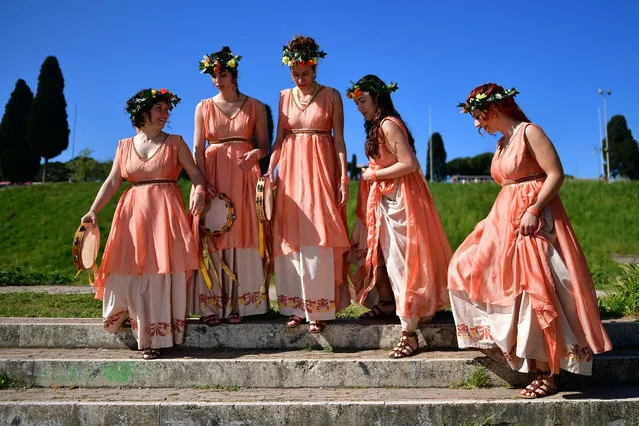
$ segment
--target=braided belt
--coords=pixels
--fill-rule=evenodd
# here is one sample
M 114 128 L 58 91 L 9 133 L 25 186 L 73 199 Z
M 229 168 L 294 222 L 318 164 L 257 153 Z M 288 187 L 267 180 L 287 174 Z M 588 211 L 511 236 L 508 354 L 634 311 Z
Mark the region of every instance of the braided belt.
M 226 137 L 211 141 L 208 142 L 211 144 L 225 143 L 232 142 L 243 142 L 252 143 L 252 140 L 248 138 L 239 136 L 229 136 L 231 137 Z
M 131 185 L 135 187 L 136 186 L 150 185 L 161 184 L 177 184 L 177 180 L 173 179 L 154 179 L 150 180 L 145 180 L 133 182 L 131 182 Z
M 542 180 L 540 179 L 545 179 L 547 175 L 544 173 L 540 173 L 538 174 L 526 176 L 522 178 L 513 180 L 506 180 L 501 183 L 501 186 L 513 185 L 531 181 Z
M 290 129 L 286 131 L 286 134 L 311 134 L 328 135 L 332 135 L 332 130 L 313 129 L 311 128 L 301 128 L 297 129 Z

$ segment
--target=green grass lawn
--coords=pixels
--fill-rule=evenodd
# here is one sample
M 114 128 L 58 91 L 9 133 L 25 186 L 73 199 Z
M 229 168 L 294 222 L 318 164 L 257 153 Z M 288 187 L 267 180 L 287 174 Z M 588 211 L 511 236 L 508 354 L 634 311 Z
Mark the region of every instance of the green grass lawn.
M 18 275 L 22 274 L 23 280 L 38 284 L 73 283 L 86 283 L 85 273 L 74 280 L 75 271 L 71 261 L 71 242 L 81 217 L 89 208 L 99 188 L 100 183 L 57 183 L 24 187 L 11 187 L 0 190 L 0 285 L 6 285 Z M 609 288 L 622 271 L 611 258 L 612 254 L 639 255 L 639 227 L 636 223 L 639 213 L 639 182 L 623 182 L 611 184 L 593 181 L 567 181 L 562 187 L 560 194 L 587 259 L 597 287 L 601 289 Z M 496 184 L 459 184 L 437 183 L 430 186 L 451 245 L 455 249 L 472 230 L 477 222 L 487 215 L 499 190 Z M 122 189 L 98 215 L 103 250 L 110 227 L 111 220 Z M 352 182 L 350 200 L 347 207 L 350 229 L 353 225 L 356 204 L 357 184 Z M 190 183 L 181 181 L 181 185 L 186 197 Z

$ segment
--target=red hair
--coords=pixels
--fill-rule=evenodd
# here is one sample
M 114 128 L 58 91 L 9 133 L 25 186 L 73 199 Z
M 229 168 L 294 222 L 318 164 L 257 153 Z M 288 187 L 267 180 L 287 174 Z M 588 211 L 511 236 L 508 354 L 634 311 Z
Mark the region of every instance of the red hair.
M 486 118 L 491 109 L 495 112 L 495 110 L 515 120 L 525 122 L 531 122 L 515 101 L 513 96 L 492 102 L 488 105 L 488 109 L 480 112 L 481 117 Z M 487 83 L 477 87 L 471 91 L 466 100 L 467 102 L 479 94 L 482 93 L 488 96 L 499 93 L 504 93 L 505 89 L 501 86 L 495 83 Z

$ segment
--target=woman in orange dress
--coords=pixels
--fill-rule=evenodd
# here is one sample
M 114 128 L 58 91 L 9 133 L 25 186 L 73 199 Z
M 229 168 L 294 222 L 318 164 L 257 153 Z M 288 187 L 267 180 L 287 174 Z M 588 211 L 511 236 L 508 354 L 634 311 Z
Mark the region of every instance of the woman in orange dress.
M 418 351 L 418 340 L 415 330 L 420 322 L 429 321 L 437 311 L 449 306 L 446 286 L 447 268 L 452 252 L 423 174 L 415 155 L 414 140 L 393 104 L 390 94 L 398 88 L 396 84 L 387 85 L 377 76 L 367 75 L 347 90 L 347 96 L 353 100 L 364 117 L 367 136 L 365 151 L 369 161 L 369 168 L 362 171 L 362 178 L 371 184 L 366 204 L 367 251 L 364 281 L 354 281 L 358 301 L 372 307 L 372 311 L 363 317 L 370 318 L 396 314 L 400 319 L 402 327 L 402 338 L 389 356 L 395 359 L 410 356 Z
M 236 218 L 229 230 L 217 237 L 195 230 L 200 244 L 199 251 L 212 261 L 194 274 L 189 292 L 189 312 L 199 314 L 203 323 L 211 325 L 220 324 L 222 318 L 226 318 L 230 324 L 240 324 L 244 316 L 267 313 L 269 304 L 265 269 L 259 248 L 258 223 L 256 213 L 256 186 L 260 173 L 258 160 L 268 154 L 269 146 L 266 108 L 261 102 L 240 92 L 237 83 L 240 55 L 234 55 L 226 45 L 221 51 L 203 57 L 199 66 L 202 73 L 209 74 L 219 94 L 198 103 L 195 111 L 194 150 L 195 163 L 206 179 L 207 192 L 210 197 L 217 192 L 225 194 L 233 202 Z M 257 139 L 259 148 L 254 148 L 253 139 Z
M 204 180 L 194 163 L 189 149 L 181 136 L 162 132 L 170 112 L 181 99 L 165 89 L 144 89 L 127 101 L 127 109 L 133 125 L 139 131 L 136 136 L 120 140 L 110 174 L 101 187 L 88 213 L 82 218 L 82 222 L 97 223 L 97 214 L 115 194 L 124 179 L 132 184 L 122 195 L 116 208 L 101 264 L 95 282 L 96 298 L 103 300 L 104 329 L 114 334 L 125 320 L 130 320 L 132 330 L 145 359 L 157 358 L 160 349 L 182 343 L 184 335 L 187 299 L 187 278 L 198 267 L 196 247 L 185 210 L 183 198 L 177 179 L 183 167 L 197 188 L 190 202 L 191 211 L 200 212 L 204 204 Z
M 561 163 L 553 145 L 541 128 L 531 123 L 515 101 L 516 89 L 506 90 L 493 82 L 476 87 L 459 107 L 474 117 L 474 126 L 491 134 L 502 133 L 491 164 L 491 175 L 502 188 L 487 218 L 480 222 L 456 251 L 449 268 L 449 289 L 460 349 L 471 347 L 500 350 L 513 370 L 538 373 L 537 378 L 520 393 L 525 398 L 543 397 L 556 392 L 555 376 L 563 369 L 578 374 L 591 375 L 593 354 L 611 350 L 611 343 L 601 322 L 593 283 L 585 259 L 558 194 L 564 175 Z
M 284 47 L 282 62 L 289 66 L 295 87 L 280 92 L 279 115 L 276 139 L 268 171 L 271 178 L 277 165 L 277 186 L 274 215 L 274 266 L 280 314 L 289 316 L 286 327 L 297 327 L 305 317 L 310 322 L 309 331 L 317 333 L 324 329 L 326 320 L 335 319 L 336 312 L 349 305 L 350 300 L 344 266 L 344 255 L 349 246 L 345 215 L 349 181 L 347 171 L 346 150 L 343 135 L 343 106 L 341 97 L 336 90 L 319 84 L 315 79 L 318 58 L 326 56 L 311 37 L 296 36 Z

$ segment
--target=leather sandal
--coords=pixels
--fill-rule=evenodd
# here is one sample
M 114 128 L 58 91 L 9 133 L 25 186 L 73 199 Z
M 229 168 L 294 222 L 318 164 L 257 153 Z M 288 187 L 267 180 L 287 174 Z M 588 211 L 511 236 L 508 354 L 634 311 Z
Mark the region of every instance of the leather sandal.
M 288 319 L 286 323 L 286 327 L 289 328 L 294 328 L 299 326 L 303 320 L 299 317 L 295 315 L 291 315 Z
M 402 336 L 399 343 L 395 346 L 388 356 L 391 358 L 400 358 L 409 357 L 413 355 L 418 351 L 419 347 L 417 336 L 416 332 L 402 331 Z M 415 346 L 412 346 L 409 342 L 410 337 L 415 339 Z
M 325 321 L 311 321 L 309 327 L 309 332 L 312 333 L 320 333 L 325 329 L 326 325 L 327 325 Z
M 151 360 L 159 358 L 160 352 L 156 349 L 149 348 L 149 349 L 144 350 L 143 355 L 143 359 L 147 360 Z
M 396 305 L 394 301 L 384 301 L 380 300 L 379 303 L 372 307 L 370 311 L 366 312 L 359 317 L 359 319 L 369 319 L 392 318 L 396 318 L 396 311 L 395 307 Z M 388 308 L 392 308 L 392 311 L 388 311 Z
M 214 314 L 210 315 L 200 317 L 200 323 L 211 326 L 216 326 L 221 324 L 221 320 L 218 315 Z
M 551 379 L 552 376 L 546 376 L 540 375 L 523 389 L 520 394 L 521 398 L 528 399 L 534 399 L 546 397 L 557 393 L 557 387 L 554 379 L 555 378 Z

